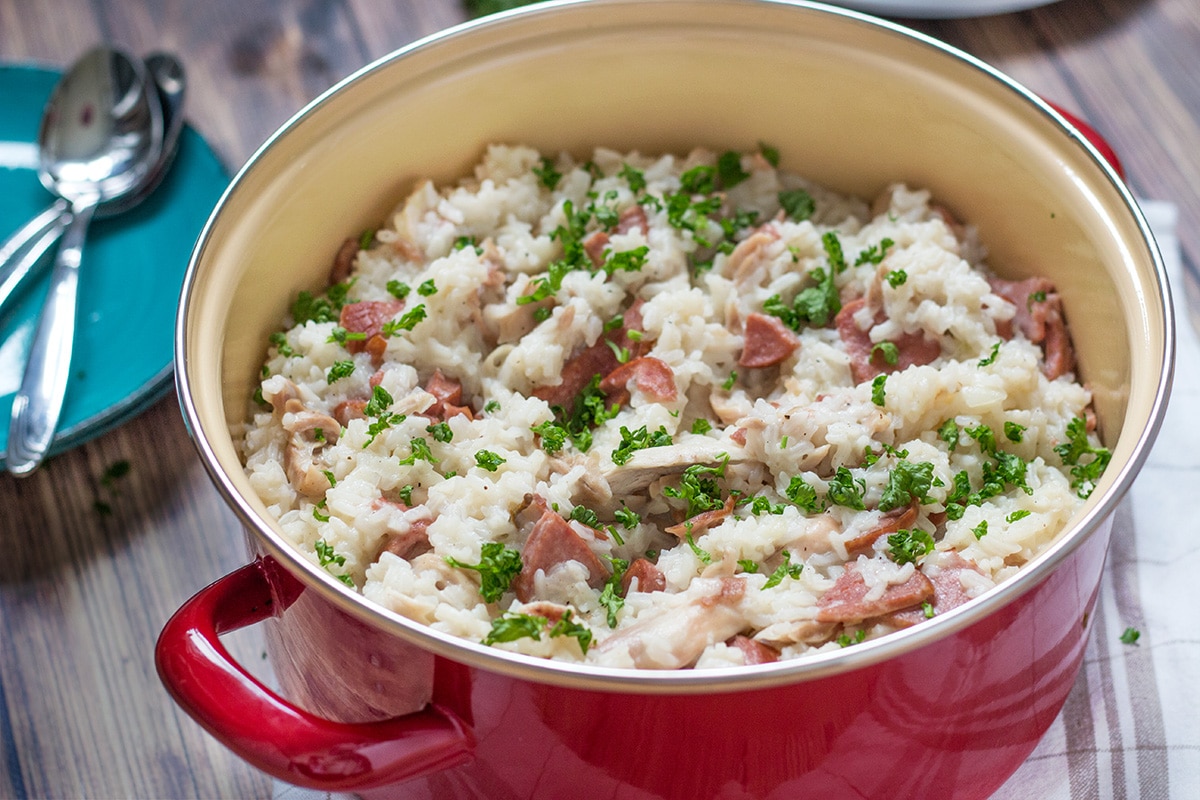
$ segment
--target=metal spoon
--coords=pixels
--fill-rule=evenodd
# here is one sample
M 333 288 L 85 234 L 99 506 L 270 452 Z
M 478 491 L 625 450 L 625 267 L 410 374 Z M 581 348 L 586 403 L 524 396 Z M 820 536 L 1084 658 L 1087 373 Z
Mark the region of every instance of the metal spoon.
M 50 97 L 39 133 L 40 164 L 39 176 L 44 186 L 70 203 L 72 217 L 65 230 L 20 389 L 14 397 L 8 442 L 8 466 L 13 475 L 24 476 L 33 472 L 46 456 L 63 408 L 75 335 L 79 270 L 87 227 L 101 202 L 140 191 L 150 178 L 162 152 L 163 136 L 161 106 L 143 65 L 118 51 L 99 46 L 85 55 L 62 79 Z
M 131 209 L 153 192 L 173 162 L 184 121 L 182 109 L 186 88 L 186 78 L 182 64 L 171 54 L 156 53 L 146 57 L 145 65 L 156 85 L 162 111 L 164 133 L 162 155 L 154 170 L 155 176 L 139 191 L 102 202 L 96 212 L 96 218 L 107 218 Z M 61 235 L 72 215 L 69 202 L 59 197 L 50 206 L 11 236 L 0 247 L 0 313 L 26 279 L 42 271 L 34 268 L 46 263 L 41 260 L 43 255 Z

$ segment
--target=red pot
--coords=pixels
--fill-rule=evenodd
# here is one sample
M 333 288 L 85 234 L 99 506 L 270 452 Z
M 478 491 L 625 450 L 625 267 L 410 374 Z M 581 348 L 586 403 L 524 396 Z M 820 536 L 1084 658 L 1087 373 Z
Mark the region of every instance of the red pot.
M 603 798 L 986 797 L 1019 766 L 1057 715 L 1080 667 L 1115 507 L 1139 470 L 1160 423 L 1171 376 L 1173 325 L 1164 270 L 1147 225 L 1117 174 L 1079 131 L 1032 94 L 964 54 L 894 25 L 817 5 L 738 0 L 618 0 L 537 7 L 455 29 L 400 51 L 345 81 L 303 111 L 253 157 L 222 199 L 196 247 L 181 301 L 175 363 L 181 404 L 211 478 L 245 524 L 252 563 L 196 594 L 166 625 L 156 651 L 161 677 L 176 700 L 214 736 L 259 768 L 292 784 L 409 798 Z M 791 168 L 836 189 L 868 195 L 897 178 L 928 187 L 960 217 L 976 223 L 998 269 L 1008 277 L 1047 274 L 1061 292 L 1112 463 L 1095 492 L 1060 538 L 1009 581 L 945 615 L 892 636 L 799 660 L 751 667 L 656 673 L 541 661 L 440 634 L 366 602 L 293 550 L 243 475 L 229 427 L 241 421 L 267 338 L 297 291 L 321 288 L 335 244 L 381 218 L 416 176 L 447 180 L 463 173 L 490 141 L 526 142 L 550 151 L 604 145 L 647 152 L 772 142 L 798 162 Z M 281 698 L 228 656 L 218 635 L 262 621 Z

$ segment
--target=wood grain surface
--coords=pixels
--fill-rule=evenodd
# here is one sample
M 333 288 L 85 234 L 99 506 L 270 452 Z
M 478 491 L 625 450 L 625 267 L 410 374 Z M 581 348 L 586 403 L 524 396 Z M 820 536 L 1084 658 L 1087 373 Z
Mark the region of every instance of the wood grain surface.
M 270 797 L 271 781 L 219 745 L 175 706 L 159 683 L 153 665 L 153 645 L 166 618 L 198 589 L 245 562 L 242 533 L 203 471 L 171 395 L 127 425 L 52 460 L 35 476 L 21 481 L 0 474 L 0 797 L 113 798 Z M 352 71 L 401 46 L 467 18 L 461 0 L 90 0 L 0 0 L 0 61 L 64 65 L 100 39 L 139 53 L 165 48 L 179 53 L 190 76 L 186 115 L 233 171 L 278 127 L 312 98 Z M 904 22 L 968 51 L 1092 123 L 1118 151 L 1135 195 L 1177 203 L 1184 257 L 1193 267 L 1200 258 L 1200 194 L 1200 4 L 1194 0 L 1065 0 L 1031 11 L 972 19 Z M 261 640 L 251 628 L 229 637 L 230 650 L 247 665 L 263 661 Z M 125 477 L 105 479 L 107 468 L 124 460 L 132 466 Z

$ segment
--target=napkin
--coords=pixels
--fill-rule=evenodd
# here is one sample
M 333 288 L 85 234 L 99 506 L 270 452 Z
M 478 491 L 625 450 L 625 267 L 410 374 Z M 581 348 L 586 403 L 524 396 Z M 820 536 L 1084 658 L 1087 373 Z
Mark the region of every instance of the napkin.
M 1189 489 L 1200 488 L 1200 426 L 1189 420 L 1189 412 L 1200 407 L 1200 338 L 1188 321 L 1181 253 L 1176 233 L 1177 207 L 1163 201 L 1140 201 L 1161 250 L 1173 289 L 1178 339 L 1174 385 L 1164 423 L 1144 467 L 1115 513 L 1112 537 L 1082 668 L 1062 711 L 1032 754 L 991 800 L 1162 800 L 1195 796 L 1200 779 L 1200 641 L 1190 614 L 1182 613 L 1196 606 L 1194 575 L 1200 574 L 1200 550 Z M 273 800 L 340 800 L 351 797 L 306 789 L 275 781 Z M 1127 645 L 1121 638 L 1128 627 L 1138 631 L 1137 641 Z

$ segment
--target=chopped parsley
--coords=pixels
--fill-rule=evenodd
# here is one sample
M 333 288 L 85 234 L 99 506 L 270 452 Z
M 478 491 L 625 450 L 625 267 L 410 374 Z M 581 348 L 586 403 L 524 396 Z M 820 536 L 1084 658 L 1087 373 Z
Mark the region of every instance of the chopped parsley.
M 487 401 L 482 409 L 487 413 L 495 413 L 501 409 L 501 404 L 496 399 Z
M 491 451 L 487 450 L 480 450 L 475 453 L 475 463 L 481 468 L 489 472 L 496 472 L 501 464 L 506 463 L 506 459 Z
M 959 427 L 954 419 L 948 419 L 938 428 L 938 438 L 945 442 L 948 446 L 949 451 L 952 452 L 956 449 L 959 439 Z
M 750 174 L 743 170 L 741 163 L 741 155 L 734 151 L 726 151 L 718 158 L 717 167 L 718 177 L 724 189 L 729 189 L 749 178 Z
M 340 581 L 354 589 L 353 579 L 347 574 L 334 572 L 330 567 L 343 567 L 346 560 L 345 556 L 336 553 L 333 547 L 322 539 L 318 539 L 313 545 L 318 558 L 319 565 Z
M 887 364 L 894 366 L 898 363 L 899 357 L 899 349 L 895 343 L 888 341 L 882 341 L 872 346 L 871 353 L 872 360 L 877 352 L 881 354 Z
M 865 491 L 865 481 L 861 479 L 855 479 L 849 469 L 844 466 L 839 466 L 834 475 L 829 479 L 826 495 L 828 501 L 833 504 L 858 510 L 865 510 L 863 495 Z
M 599 519 L 597 513 L 593 510 L 581 505 L 577 505 L 572 510 L 569 516 L 569 519 L 580 522 L 589 527 L 599 529 L 600 525 Z
M 839 635 L 836 641 L 843 648 L 863 642 L 866 636 L 866 629 L 859 629 L 852 638 L 848 633 L 843 633 Z
M 645 190 L 646 186 L 646 180 L 643 172 L 627 164 L 623 164 L 622 169 L 617 173 L 617 177 L 624 179 L 627 183 L 631 191 L 636 194 Z
M 777 168 L 780 162 L 780 151 L 775 147 L 759 141 L 759 152 L 770 165 Z
M 913 563 L 933 550 L 935 543 L 931 535 L 920 529 L 902 529 L 886 537 L 892 559 L 898 565 Z
M 541 639 L 541 634 L 549 624 L 549 620 L 541 616 L 509 611 L 492 622 L 492 628 L 482 644 L 489 645 L 501 642 L 510 642 L 523 638 Z M 592 641 L 592 632 L 584 626 L 572 620 L 573 612 L 567 608 L 561 619 L 550 628 L 548 633 L 551 638 L 566 636 L 576 639 L 582 651 L 585 655 Z
M 690 518 L 702 512 L 721 508 L 723 504 L 718 479 L 723 478 L 729 458 L 728 454 L 722 454 L 719 465 L 711 466 L 700 464 L 691 465 L 681 474 L 679 487 L 666 486 L 661 492 L 665 496 L 684 500 L 687 504 L 686 518 Z
M 315 296 L 306 291 L 300 291 L 292 306 L 292 317 L 295 325 L 300 325 L 310 321 L 320 323 L 337 321 L 341 308 L 345 305 L 349 290 L 353 284 L 353 280 L 342 283 L 336 284 L 327 290 L 324 296 Z
M 1012 512 L 1006 516 L 1005 521 L 1011 524 L 1012 523 L 1031 515 L 1031 511 L 1027 509 L 1020 509 Z
M 542 185 L 549 190 L 554 190 L 562 178 L 562 174 L 556 169 L 553 161 L 547 157 L 543 157 L 539 166 L 534 166 L 531 171 L 536 175 Z
M 932 619 L 935 615 L 935 610 L 933 604 L 925 601 L 922 605 L 922 613 L 926 619 Z
M 1132 627 L 1127 627 L 1120 636 L 1120 641 L 1124 644 L 1129 645 L 1133 645 L 1137 643 L 1141 635 L 1139 629 Z
M 886 256 L 887 250 L 896 244 L 891 238 L 884 237 L 879 244 L 870 246 L 859 254 L 855 262 L 855 266 L 861 266 L 865 264 L 879 265 Z
M 772 295 L 763 303 L 763 313 L 780 318 L 789 328 L 798 332 L 806 325 L 823 328 L 841 309 L 840 299 L 834 279 L 834 271 L 818 267 L 807 273 L 814 284 L 800 291 L 794 298 L 791 306 L 784 304 L 778 295 Z
M 411 287 L 407 284 L 395 279 L 387 281 L 386 288 L 388 292 L 398 299 L 404 299 L 411 291 Z
M 782 515 L 785 509 L 783 505 L 772 503 L 769 498 L 763 495 L 757 495 L 752 497 L 744 497 L 739 500 L 738 505 L 749 505 L 750 512 L 754 517 L 764 513 L 774 515 Z
M 796 505 L 809 513 L 815 513 L 821 510 L 817 495 L 816 490 L 799 476 L 793 476 L 790 480 L 789 484 L 784 493 L 787 498 Z
M 364 341 L 367 337 L 365 332 L 351 332 L 337 325 L 332 331 L 327 340 L 328 343 L 336 343 L 345 346 L 346 343 L 352 341 Z
M 367 250 L 374 244 L 376 232 L 374 229 L 365 229 L 361 234 L 358 241 L 358 246 L 360 250 Z
M 988 520 L 982 520 L 972 529 L 972 531 L 978 541 L 988 534 Z
M 994 363 L 999 353 L 1001 343 L 997 340 L 992 346 L 988 356 L 984 357 L 978 362 L 978 366 L 981 367 L 989 366 Z
M 1079 497 L 1085 499 L 1091 494 L 1111 459 L 1111 452 L 1105 447 L 1092 447 L 1087 437 L 1086 420 L 1081 417 L 1074 417 L 1066 429 L 1067 441 L 1055 446 L 1054 450 L 1060 457 L 1064 464 L 1071 467 L 1072 488 L 1076 489 Z
M 622 507 L 614 512 L 614 518 L 623 525 L 625 529 L 630 530 L 640 523 L 641 519 L 640 515 L 623 505 Z
M 691 433 L 698 435 L 706 434 L 712 430 L 712 425 L 706 418 L 698 418 L 692 422 Z
M 879 374 L 872 381 L 872 391 L 871 395 L 873 403 L 878 406 L 883 407 L 886 401 L 886 394 L 885 385 L 888 376 L 885 374 Z
M 368 436 L 362 447 L 367 448 L 381 432 L 405 421 L 407 415 L 389 412 L 393 399 L 389 392 L 381 386 L 374 386 L 372 396 L 364 408 L 364 413 L 375 420 L 369 424 L 367 432 Z
M 722 388 L 727 391 L 731 390 L 736 383 L 738 375 L 737 371 L 732 371 L 726 380 L 722 384 Z
M 909 506 L 914 500 L 923 504 L 930 502 L 928 494 L 934 482 L 933 473 L 934 465 L 930 462 L 913 463 L 901 459 L 889 473 L 887 485 L 883 491 L 878 508 L 885 512 L 893 509 Z
M 737 564 L 743 573 L 755 574 L 759 572 L 759 567 L 758 563 L 750 559 L 738 559 Z
M 789 577 L 794 580 L 799 578 L 803 568 L 803 564 L 799 563 L 793 564 L 790 561 L 790 554 L 788 550 L 783 550 L 782 553 L 784 560 L 774 571 L 762 588 L 767 589 L 779 585 L 785 577 Z
M 547 453 L 553 455 L 561 451 L 565 445 L 568 434 L 565 428 L 552 421 L 547 421 L 531 427 L 531 431 L 540 436 L 542 449 Z
M 286 358 L 295 357 L 299 355 L 289 344 L 285 333 L 281 332 L 274 332 L 269 337 L 269 342 L 276 347 L 278 354 Z
M 778 198 L 779 204 L 789 219 L 798 222 L 803 221 L 811 217 L 815 210 L 815 202 L 811 195 L 803 189 L 795 189 L 778 192 Z
M 897 288 L 907 282 L 907 272 L 899 268 L 898 270 L 890 270 L 885 277 L 889 285 L 893 288 Z
M 686 535 L 686 541 L 689 547 L 696 556 L 703 564 L 708 565 L 712 563 L 712 558 L 710 553 L 702 548 L 694 541 L 692 533 L 689 531 Z
M 519 551 L 497 542 L 485 542 L 481 548 L 480 562 L 476 564 L 465 564 L 449 556 L 444 557 L 447 564 L 456 568 L 473 570 L 479 573 L 481 583 L 480 592 L 485 602 L 496 602 L 509 589 L 512 581 L 522 568 L 522 563 Z
M 606 395 L 599 388 L 601 376 L 596 373 L 576 398 L 570 414 L 560 406 L 555 406 L 556 422 L 566 433 L 576 448 L 582 452 L 586 452 L 592 444 L 592 429 L 615 417 L 621 407 L 617 404 L 606 405 Z
M 1023 440 L 1023 434 L 1026 429 L 1026 427 L 1011 421 L 1005 421 L 1003 427 L 1005 436 L 1010 442 L 1019 443 Z
M 417 324 L 426 318 L 427 314 L 424 304 L 419 304 L 407 312 L 397 319 L 389 321 L 382 326 L 381 333 L 385 338 L 390 337 L 401 331 L 412 331 Z
M 426 427 L 426 431 L 430 433 L 435 441 L 445 443 L 449 443 L 453 438 L 453 432 L 448 423 L 444 421 L 440 421 Z
M 418 295 L 425 297 L 432 296 L 438 292 L 434 279 L 429 279 L 420 284 L 417 289 Z
M 848 266 L 844 256 L 843 250 L 840 239 L 835 231 L 829 231 L 822 235 L 822 242 L 831 271 L 835 275 L 844 272 Z
M 336 361 L 330 368 L 326 376 L 328 384 L 332 384 L 338 380 L 349 377 L 355 371 L 355 364 L 353 360 L 348 359 Z
M 625 426 L 620 427 L 621 439 L 618 448 L 613 451 L 611 456 L 613 463 L 619 466 L 623 466 L 628 463 L 635 451 L 656 447 L 666 446 L 672 444 L 672 438 L 663 425 L 656 431 L 650 433 L 644 425 L 632 432 Z
M 452 249 L 455 251 L 463 250 L 469 247 L 475 250 L 477 255 L 481 255 L 484 249 L 479 246 L 475 238 L 471 236 L 464 235 L 456 238 L 452 245 Z
M 409 466 L 414 465 L 417 460 L 423 460 L 431 464 L 437 463 L 438 459 L 433 456 L 428 444 L 424 438 L 415 438 L 410 441 L 410 455 L 406 457 L 399 459 L 399 463 L 404 466 Z

